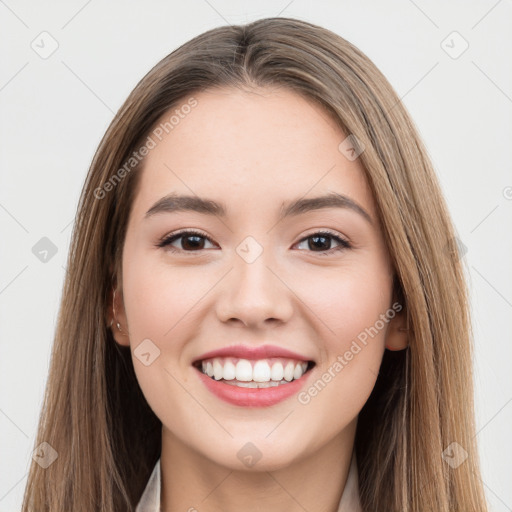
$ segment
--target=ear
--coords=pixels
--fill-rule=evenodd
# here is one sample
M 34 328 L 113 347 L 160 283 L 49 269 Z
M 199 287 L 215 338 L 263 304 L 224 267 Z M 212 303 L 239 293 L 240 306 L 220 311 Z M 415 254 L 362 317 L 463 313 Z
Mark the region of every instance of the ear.
M 406 326 L 406 313 L 399 312 L 392 320 L 391 319 L 386 332 L 385 343 L 385 348 L 392 351 L 397 351 L 402 350 L 408 347 L 409 332 Z
M 112 332 L 115 341 L 122 346 L 130 346 L 130 340 L 128 335 L 128 331 L 124 305 L 122 289 L 120 287 L 116 288 L 112 286 L 109 293 L 108 318 L 108 325 Z
M 393 293 L 393 306 L 392 310 L 395 311 L 395 315 L 389 322 L 385 338 L 385 348 L 392 351 L 398 351 L 407 348 L 409 344 L 409 332 L 407 322 L 407 311 L 404 300 L 398 300 L 398 296 L 402 297 L 402 294 Z M 403 307 L 397 312 L 399 303 Z

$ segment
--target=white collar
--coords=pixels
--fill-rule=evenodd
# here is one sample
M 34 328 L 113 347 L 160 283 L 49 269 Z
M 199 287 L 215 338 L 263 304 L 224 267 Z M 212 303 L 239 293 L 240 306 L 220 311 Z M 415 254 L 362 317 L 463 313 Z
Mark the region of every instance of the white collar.
M 362 512 L 359 498 L 358 483 L 358 474 L 355 450 L 352 455 L 351 463 L 346 483 L 338 508 L 337 512 Z M 160 459 L 158 459 L 137 507 L 135 512 L 160 512 L 161 479 L 160 466 Z

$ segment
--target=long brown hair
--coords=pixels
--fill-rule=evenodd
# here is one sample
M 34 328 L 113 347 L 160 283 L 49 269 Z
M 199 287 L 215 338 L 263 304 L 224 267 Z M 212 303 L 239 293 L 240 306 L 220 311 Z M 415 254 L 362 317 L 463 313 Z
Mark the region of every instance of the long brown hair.
M 319 26 L 289 18 L 268 18 L 245 25 L 215 28 L 194 38 L 160 61 L 137 85 L 111 123 L 93 159 L 78 206 L 36 446 L 46 441 L 59 457 L 46 469 L 32 462 L 25 493 L 23 511 L 110 512 L 134 509 L 161 451 L 161 423 L 149 407 L 139 387 L 132 364 L 130 349 L 116 344 L 106 320 L 113 280 L 119 279 L 122 246 L 141 164 L 125 167 L 163 114 L 189 100 L 195 92 L 221 86 L 283 86 L 322 106 L 334 117 L 345 134 L 353 134 L 365 149 L 360 155 L 376 204 L 396 276 L 396 290 L 406 306 L 410 346 L 402 352 L 385 352 L 376 386 L 360 414 L 355 439 L 361 501 L 364 512 L 483 512 L 487 510 L 480 478 L 473 412 L 472 338 L 464 268 L 457 250 L 456 235 L 428 155 L 404 106 L 386 79 L 363 53 L 341 37 Z M 454 451 L 468 456 L 458 467 L 448 462 Z

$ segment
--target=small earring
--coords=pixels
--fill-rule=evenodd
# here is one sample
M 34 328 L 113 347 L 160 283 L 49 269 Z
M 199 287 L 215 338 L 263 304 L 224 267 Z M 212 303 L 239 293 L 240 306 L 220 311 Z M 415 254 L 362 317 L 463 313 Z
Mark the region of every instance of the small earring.
M 110 323 L 110 327 L 112 327 L 115 318 L 116 324 L 116 326 L 118 330 L 121 334 L 125 335 L 127 334 L 122 331 L 119 321 L 117 319 L 115 309 L 115 295 L 116 291 L 114 288 L 113 297 L 113 318 L 112 318 Z

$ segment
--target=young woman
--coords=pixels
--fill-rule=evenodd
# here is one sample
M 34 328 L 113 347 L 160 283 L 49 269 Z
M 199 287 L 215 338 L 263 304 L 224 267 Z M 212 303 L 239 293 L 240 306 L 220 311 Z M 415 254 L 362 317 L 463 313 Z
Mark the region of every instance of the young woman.
M 247 511 L 482 512 L 486 510 L 474 437 L 470 323 L 464 275 L 449 214 L 427 154 L 408 114 L 390 84 L 362 52 L 334 33 L 303 21 L 272 17 L 241 26 L 221 27 L 198 36 L 163 59 L 138 84 L 112 122 L 93 160 L 79 204 L 36 450 L 26 489 L 23 511 Z

